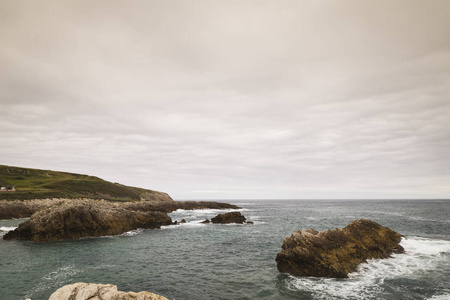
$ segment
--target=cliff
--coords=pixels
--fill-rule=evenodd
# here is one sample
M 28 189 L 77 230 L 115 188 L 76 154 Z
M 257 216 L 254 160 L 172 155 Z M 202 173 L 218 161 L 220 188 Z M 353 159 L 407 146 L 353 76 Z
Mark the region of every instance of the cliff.
M 148 201 L 173 201 L 168 194 L 151 190 L 123 185 L 122 184 L 109 182 L 94 176 L 63 172 L 35 169 L 15 167 L 0 165 L 0 181 L 16 187 L 16 191 L 12 192 L 0 192 L 0 200 L 20 200 L 41 199 L 64 198 L 77 199 L 75 198 L 105 199 L 115 201 L 137 201 L 141 200 Z

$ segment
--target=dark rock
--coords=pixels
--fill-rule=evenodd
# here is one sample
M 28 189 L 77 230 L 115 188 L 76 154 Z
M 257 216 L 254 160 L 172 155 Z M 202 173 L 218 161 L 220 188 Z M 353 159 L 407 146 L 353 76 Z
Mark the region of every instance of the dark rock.
M 206 224 L 210 223 L 210 220 L 208 219 L 204 220 L 206 221 L 200 222 Z
M 248 225 L 252 225 L 255 223 L 251 221 L 247 221 L 246 224 Z
M 19 227 L 13 231 L 8 232 L 3 239 L 21 239 L 30 240 L 38 242 L 43 241 L 51 241 L 65 239 L 76 239 L 84 237 L 89 237 L 122 234 L 127 231 L 139 228 L 160 228 L 161 225 L 168 225 L 172 224 L 172 220 L 166 213 L 160 212 L 145 212 L 128 210 L 121 207 L 115 206 L 105 201 L 83 201 L 79 200 L 66 203 L 39 211 L 32 215 L 30 219 L 19 225 Z
M 244 216 L 242 216 L 240 212 L 228 212 L 230 213 L 220 214 L 215 217 L 211 219 L 211 222 L 217 224 L 223 224 L 236 223 L 241 224 L 245 223 L 246 219 Z
M 389 228 L 380 225 L 370 220 L 355 220 L 342 229 L 328 230 L 319 232 L 313 229 L 301 230 L 294 231 L 292 235 L 285 238 L 282 245 L 282 251 L 276 256 L 277 267 L 280 272 L 287 273 L 296 276 L 310 276 L 321 277 L 344 278 L 348 277 L 348 273 L 354 272 L 359 264 L 367 261 L 367 259 L 384 258 L 388 258 L 393 253 L 404 253 L 403 247 L 399 245 L 402 236 Z
M 183 219 L 178 223 L 183 224 L 181 223 L 186 223 L 186 221 L 187 220 Z

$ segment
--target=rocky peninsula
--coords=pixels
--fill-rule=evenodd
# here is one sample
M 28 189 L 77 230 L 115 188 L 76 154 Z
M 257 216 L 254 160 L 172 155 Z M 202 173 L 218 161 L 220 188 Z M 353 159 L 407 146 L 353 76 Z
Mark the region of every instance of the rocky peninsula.
M 296 276 L 306 276 L 340 278 L 347 278 L 349 273 L 356 271 L 358 265 L 370 259 L 388 258 L 393 253 L 402 253 L 404 250 L 400 243 L 402 236 L 396 232 L 387 227 L 383 227 L 375 222 L 368 220 L 361 219 L 355 220 L 342 229 L 328 230 L 319 232 L 313 229 L 299 230 L 294 231 L 291 236 L 287 236 L 283 241 L 282 250 L 276 257 L 277 267 L 280 272 L 287 273 Z
M 4 236 L 4 240 L 15 239 L 23 239 L 37 242 L 100 236 L 121 234 L 125 232 L 139 228 L 155 229 L 165 225 L 172 225 L 172 220 L 166 213 L 181 209 L 202 209 L 211 208 L 215 209 L 238 208 L 237 206 L 225 203 L 211 202 L 180 202 L 171 200 L 165 201 L 113 202 L 104 200 L 84 199 L 55 199 L 51 200 L 29 200 L 3 203 L 13 215 L 27 216 L 26 213 L 31 213 L 34 209 L 38 210 L 31 215 L 30 219 L 19 225 L 17 229 L 9 232 Z

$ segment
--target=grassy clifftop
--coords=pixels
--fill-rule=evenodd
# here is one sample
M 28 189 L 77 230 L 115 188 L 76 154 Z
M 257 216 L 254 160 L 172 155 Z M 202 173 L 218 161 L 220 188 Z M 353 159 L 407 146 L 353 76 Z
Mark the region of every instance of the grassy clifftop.
M 168 200 L 172 200 L 167 194 L 145 189 L 127 186 L 116 183 L 109 182 L 93 176 L 63 172 L 15 167 L 0 165 L 0 186 L 15 186 L 16 192 L 0 192 L 0 200 L 17 200 L 55 198 L 86 198 L 103 199 L 119 201 L 134 201 L 142 199 L 149 200 L 160 200 L 166 196 Z

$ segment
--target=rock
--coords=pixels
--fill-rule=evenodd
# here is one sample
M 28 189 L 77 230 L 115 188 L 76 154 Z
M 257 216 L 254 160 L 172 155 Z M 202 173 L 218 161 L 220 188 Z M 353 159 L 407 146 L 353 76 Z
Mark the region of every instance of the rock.
M 180 223 L 186 223 L 186 221 L 187 220 L 183 219 L 178 223 L 182 224 Z
M 287 273 L 296 276 L 307 276 L 341 278 L 347 278 L 349 273 L 356 271 L 358 265 L 370 259 L 381 258 L 388 258 L 393 253 L 404 253 L 403 247 L 399 245 L 402 236 L 389 228 L 380 225 L 372 221 L 363 219 L 353 221 L 343 229 L 328 230 L 319 232 L 313 229 L 299 230 L 294 231 L 291 236 L 287 236 L 283 241 L 282 250 L 276 257 L 277 267 L 280 272 Z
M 243 216 L 242 216 L 240 212 L 228 212 L 230 213 L 220 214 L 213 218 L 211 220 L 212 223 L 221 224 L 226 224 L 235 223 L 242 224 L 246 222 L 246 218 Z
M 160 202 L 142 201 L 137 202 L 128 202 L 123 204 L 127 209 L 143 211 L 160 211 L 168 213 L 175 211 L 178 209 L 190 210 L 199 209 L 239 209 L 238 206 L 226 203 L 209 201 L 184 201 Z
M 24 218 L 29 217 L 34 213 L 43 209 L 56 205 L 60 205 L 63 203 L 76 203 L 80 201 L 89 201 L 94 203 L 101 202 L 107 202 L 110 206 L 119 207 L 129 210 L 138 211 L 159 211 L 169 213 L 179 209 L 191 210 L 196 209 L 239 209 L 239 207 L 235 205 L 220 202 L 204 201 L 197 202 L 195 201 L 174 201 L 165 193 L 152 191 L 152 193 L 147 192 L 141 197 L 141 201 L 130 202 L 114 202 L 96 199 L 71 199 L 63 198 L 47 199 L 25 200 L 0 200 L 0 219 Z
M 206 220 L 201 222 L 201 223 L 206 224 L 210 223 L 210 221 L 211 220 L 207 219 Z
M 7 200 L 0 200 L 0 219 L 4 219 L 23 218 L 30 217 L 34 213 L 40 210 L 56 204 L 58 204 L 64 201 L 63 199 L 40 199 L 38 200 L 13 200 L 15 201 Z
M 168 298 L 152 293 L 144 291 L 139 293 L 118 291 L 117 286 L 109 284 L 82 283 L 81 282 L 62 287 L 56 291 L 50 296 L 49 300 L 119 300 L 168 300 Z
M 161 225 L 168 225 L 172 224 L 172 220 L 166 213 L 150 211 L 146 212 L 129 210 L 106 201 L 72 201 L 55 206 L 39 211 L 32 215 L 30 219 L 19 225 L 19 227 L 13 231 L 8 232 L 3 239 L 22 239 L 31 240 L 36 242 L 45 241 L 50 241 L 66 239 L 76 239 L 84 237 L 90 237 L 121 234 L 127 231 L 139 228 L 160 228 Z

